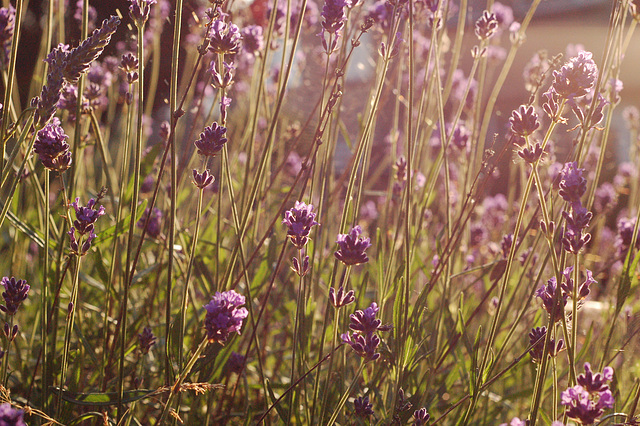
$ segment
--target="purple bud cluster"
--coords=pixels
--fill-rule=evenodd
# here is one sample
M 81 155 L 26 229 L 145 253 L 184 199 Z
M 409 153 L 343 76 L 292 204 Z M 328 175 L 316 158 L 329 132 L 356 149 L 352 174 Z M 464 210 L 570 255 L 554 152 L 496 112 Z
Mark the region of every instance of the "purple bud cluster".
M 224 137 L 227 130 L 226 127 L 221 126 L 214 122 L 211 126 L 205 127 L 204 131 L 200 135 L 200 139 L 194 142 L 195 145 L 198 149 L 198 153 L 201 155 L 214 158 L 227 142 L 227 138 Z
M 581 202 L 581 198 L 586 191 L 586 186 L 587 182 L 583 175 L 584 169 L 578 168 L 577 162 L 570 162 L 565 164 L 560 173 L 559 194 L 570 206 L 570 211 L 562 211 L 566 224 L 563 228 L 562 239 L 563 247 L 567 252 L 577 254 L 591 240 L 591 234 L 584 232 L 588 226 L 593 215 L 582 206 Z
M 533 328 L 529 334 L 529 344 L 533 346 L 529 351 L 529 353 L 533 362 L 540 362 L 543 357 L 544 344 L 547 328 L 545 326 Z M 555 357 L 564 347 L 564 339 L 559 339 L 556 343 L 555 339 L 551 338 L 548 345 L 547 356 Z
M 157 238 L 160 236 L 162 229 L 162 219 L 163 215 L 161 210 L 154 207 L 151 213 L 151 215 L 148 206 L 142 215 L 140 219 L 136 224 L 139 229 L 143 229 L 147 220 L 149 221 L 146 228 L 146 234 L 153 238 Z
M 70 205 L 74 207 L 76 218 L 73 222 L 73 225 L 68 232 L 70 240 L 71 253 L 82 256 L 86 254 L 90 248 L 92 242 L 95 238 L 94 225 L 98 218 L 106 213 L 103 205 L 96 209 L 96 199 L 90 199 L 86 206 L 79 206 L 79 198 L 75 198 L 77 199 Z M 86 240 L 81 243 L 76 237 L 76 231 L 80 238 L 88 234 Z
M 27 426 L 27 424 L 24 420 L 24 411 L 16 408 L 13 408 L 10 403 L 2 403 L 0 406 L 0 424 L 9 426 Z
M 293 245 L 300 250 L 307 244 L 311 228 L 319 224 L 316 220 L 316 214 L 313 210 L 313 205 L 298 201 L 296 201 L 295 206 L 291 209 L 285 212 L 282 222 L 287 228 L 287 235 L 290 239 Z
M 244 319 L 248 316 L 248 310 L 242 306 L 245 304 L 245 297 L 232 290 L 222 292 L 216 292 L 213 298 L 205 307 L 206 311 L 205 321 L 204 325 L 209 343 L 217 342 L 222 345 L 226 342 L 232 333 L 236 333 L 240 334 Z
M 5 304 L 0 306 L 0 310 L 10 315 L 14 315 L 23 301 L 27 298 L 30 287 L 25 280 L 18 279 L 18 280 L 13 277 L 3 277 L 0 283 L 5 288 L 2 294 Z
M 426 408 L 423 407 L 418 410 L 414 411 L 413 415 L 414 423 L 412 423 L 416 426 L 426 426 L 430 419 L 430 416 L 427 411 Z
M 558 290 L 556 277 L 552 277 L 548 280 L 546 285 L 541 286 L 534 294 L 541 299 L 543 307 L 551 317 L 553 315 L 554 322 L 559 321 L 564 313 L 564 308 L 569 298 L 573 297 L 574 291 L 573 266 L 567 266 L 563 272 L 563 280 Z M 586 276 L 585 280 L 580 284 L 576 290 L 578 307 L 582 305 L 583 301 L 590 293 L 590 288 L 591 284 L 597 283 L 589 269 L 585 270 Z M 556 292 L 560 290 L 560 298 L 556 303 Z
M 475 33 L 477 37 L 481 40 L 487 40 L 491 38 L 498 30 L 499 22 L 494 13 L 485 10 L 482 15 L 475 23 Z
M 129 8 L 129 12 L 131 17 L 135 24 L 139 27 L 143 27 L 149 18 L 150 10 L 151 5 L 156 4 L 158 0 L 129 0 L 130 3 Z
M 562 392 L 561 397 L 561 404 L 567 407 L 566 414 L 568 418 L 575 420 L 579 423 L 585 425 L 593 424 L 604 412 L 605 409 L 613 408 L 614 400 L 612 393 L 607 383 L 613 379 L 614 370 L 610 367 L 605 367 L 602 373 L 596 373 L 594 374 L 589 363 L 584 364 L 585 373 L 578 376 L 576 380 L 578 384 Z
M 358 310 L 353 314 L 350 315 L 350 323 L 349 328 L 353 331 L 353 335 L 344 332 L 341 336 L 343 342 L 350 345 L 355 352 L 360 356 L 364 358 L 366 362 L 373 361 L 379 358 L 380 354 L 376 352 L 382 340 L 375 332 L 382 331 L 389 331 L 392 327 L 388 325 L 383 325 L 381 320 L 375 317 L 380 308 L 374 301 L 370 306 L 364 310 Z
M 355 295 L 354 290 L 350 290 L 345 293 L 343 286 L 340 286 L 337 293 L 333 287 L 329 289 L 329 298 L 330 302 L 335 308 L 339 308 L 345 306 L 354 302 L 355 300 Z
M 230 55 L 238 53 L 240 51 L 242 40 L 242 35 L 239 29 L 235 24 L 226 22 L 222 19 L 215 19 L 211 25 L 208 35 L 209 44 L 208 48 L 212 53 Z M 224 14 L 220 14 L 220 18 L 224 18 Z
M 138 345 L 139 349 L 142 354 L 147 354 L 150 350 L 155 344 L 157 339 L 153 333 L 151 327 L 146 326 L 142 332 L 138 334 Z
M 336 258 L 346 265 L 355 265 L 365 263 L 369 260 L 367 255 L 365 252 L 367 248 L 371 247 L 370 239 L 361 237 L 362 230 L 360 226 L 356 226 L 347 234 L 339 234 L 336 241 L 339 246 L 339 250 L 334 253 Z
M 322 40 L 322 45 L 327 55 L 336 49 L 338 39 L 346 21 L 346 17 L 344 7 L 351 7 L 351 0 L 326 0 L 321 12 L 322 20 L 322 31 L 319 35 Z M 326 34 L 329 34 L 331 42 L 329 46 L 327 40 Z
M 62 172 L 68 169 L 72 162 L 71 154 L 67 141 L 68 137 L 65 133 L 58 119 L 54 118 L 50 123 L 45 126 L 42 130 L 38 131 L 34 145 L 34 152 L 39 155 L 40 160 L 46 169 L 53 171 Z
M 0 8 L 0 63 L 3 67 L 8 63 L 10 52 L 10 48 L 15 28 L 15 9 L 11 6 Z
M 368 395 L 363 397 L 359 397 L 354 400 L 354 413 L 356 417 L 367 420 L 371 416 L 375 414 L 372 407 L 373 407 L 369 400 Z

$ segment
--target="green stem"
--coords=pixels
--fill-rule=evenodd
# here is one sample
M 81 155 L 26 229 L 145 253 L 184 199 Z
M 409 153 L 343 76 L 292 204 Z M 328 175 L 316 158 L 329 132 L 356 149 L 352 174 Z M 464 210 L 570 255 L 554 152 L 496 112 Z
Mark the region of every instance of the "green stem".
M 344 406 L 348 398 L 352 391 L 355 387 L 362 372 L 366 364 L 364 360 L 361 360 L 360 366 L 353 379 L 349 387 L 342 396 L 332 415 L 328 420 L 327 425 L 330 426 L 335 423 L 340 412 Z

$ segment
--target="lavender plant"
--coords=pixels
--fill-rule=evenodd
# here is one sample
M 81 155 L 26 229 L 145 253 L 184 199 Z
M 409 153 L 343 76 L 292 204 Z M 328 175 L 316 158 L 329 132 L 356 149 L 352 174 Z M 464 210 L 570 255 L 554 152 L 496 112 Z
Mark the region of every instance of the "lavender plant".
M 607 30 L 598 42 L 533 52 L 541 42 L 531 35 L 540 0 L 521 10 L 493 0 L 484 4 L 446 0 L 252 2 L 137 0 L 100 4 L 88 0 L 38 3 L 16 0 L 0 7 L 1 124 L 0 235 L 4 322 L 1 333 L 0 423 L 12 424 L 326 424 L 503 425 L 630 424 L 638 423 L 638 284 L 640 253 L 639 117 L 629 72 L 639 6 L 636 1 L 612 0 Z M 564 15 L 552 25 L 570 25 Z

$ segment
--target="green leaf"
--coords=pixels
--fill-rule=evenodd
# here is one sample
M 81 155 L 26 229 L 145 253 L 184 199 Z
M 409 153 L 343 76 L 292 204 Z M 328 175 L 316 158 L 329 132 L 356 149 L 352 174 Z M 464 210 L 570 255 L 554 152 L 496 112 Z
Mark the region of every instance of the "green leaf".
M 640 259 L 640 250 L 635 256 L 630 266 L 629 266 L 630 257 L 628 257 L 623 268 L 618 289 L 616 307 L 616 313 L 620 313 L 630 292 L 633 283 L 634 289 L 638 283 L 638 279 L 636 275 L 637 266 Z
M 280 418 L 283 422 L 286 422 L 287 416 L 287 414 L 284 408 L 278 404 L 276 404 L 274 408 L 275 408 Z M 266 382 L 267 390 L 269 394 L 269 396 L 274 404 L 277 399 L 274 393 L 269 380 L 265 378 Z
M 68 426 L 72 426 L 77 425 L 87 420 L 94 418 L 102 420 L 104 419 L 103 413 L 97 412 L 89 412 L 81 415 L 73 419 L 73 420 L 68 423 Z M 114 422 L 110 420 L 109 424 L 114 424 Z

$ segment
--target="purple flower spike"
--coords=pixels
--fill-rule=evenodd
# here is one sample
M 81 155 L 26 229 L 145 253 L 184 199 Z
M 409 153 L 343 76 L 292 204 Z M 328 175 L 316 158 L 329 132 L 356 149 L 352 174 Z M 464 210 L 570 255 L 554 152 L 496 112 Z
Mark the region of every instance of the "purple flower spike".
M 223 20 L 217 19 L 212 24 L 209 33 L 209 50 L 218 54 L 234 54 L 239 52 L 241 47 L 242 36 L 238 27 L 231 23 L 227 23 Z
M 130 15 L 136 24 L 136 25 L 141 27 L 145 24 L 149 17 L 151 5 L 156 4 L 158 0 L 129 0 L 130 4 L 129 9 Z
M 580 203 L 580 199 L 586 191 L 587 180 L 582 176 L 584 169 L 579 169 L 576 162 L 567 162 L 560 173 L 559 195 L 566 201 L 571 204 Z
M 227 138 L 224 137 L 227 130 L 225 127 L 221 126 L 214 122 L 211 126 L 205 127 L 204 131 L 200 135 L 200 139 L 194 142 L 198 149 L 198 153 L 205 156 L 215 157 L 227 142 Z
M 347 234 L 339 234 L 336 242 L 340 246 L 339 250 L 334 253 L 335 257 L 346 265 L 355 265 L 365 263 L 369 260 L 365 250 L 371 246 L 370 239 L 360 237 L 362 231 L 360 226 L 356 226 Z
M 613 369 L 607 366 L 602 373 L 593 374 L 590 367 L 589 363 L 585 363 L 585 373 L 578 376 L 577 381 L 579 384 L 573 387 L 569 388 L 561 394 L 561 404 L 567 406 L 567 417 L 575 420 L 584 425 L 592 424 L 603 414 L 605 409 L 613 408 L 614 403 L 614 399 L 607 382 L 613 380 Z
M 214 182 L 214 176 L 210 174 L 209 170 L 205 170 L 204 172 L 200 173 L 195 169 L 193 169 L 193 182 L 195 186 L 201 189 L 205 188 Z
M 37 133 L 37 137 L 34 146 L 34 151 L 39 157 L 44 167 L 51 171 L 56 171 L 60 173 L 68 169 L 72 162 L 71 155 L 67 141 L 68 137 L 61 126 L 59 120 L 54 117 L 50 123 Z
M 12 5 L 7 8 L 0 8 L 0 64 L 4 65 L 7 64 L 10 54 L 11 41 L 13 37 L 15 28 L 15 10 Z
M 594 85 L 598 74 L 598 68 L 592 58 L 592 52 L 582 51 L 577 56 L 572 58 L 558 71 L 553 71 L 554 80 L 552 84 L 554 91 L 558 94 L 560 98 L 569 99 L 585 96 Z
M 341 285 L 337 292 L 335 290 L 332 286 L 329 291 L 329 299 L 331 303 L 335 308 L 339 308 L 345 306 L 354 302 L 355 300 L 355 294 L 353 290 L 351 290 L 345 293 L 344 289 Z
M 498 30 L 499 24 L 495 14 L 485 10 L 480 18 L 476 21 L 475 26 L 475 32 L 477 37 L 481 40 L 487 40 L 493 36 Z
M 363 419 L 367 419 L 371 416 L 375 414 L 372 408 L 372 404 L 369 401 L 369 399 L 366 395 L 365 397 L 359 397 L 354 400 L 354 412 L 355 416 Z
M 154 206 L 151 216 L 147 225 L 146 232 L 149 236 L 153 238 L 157 238 L 160 236 L 162 229 L 162 219 L 163 215 L 161 210 L 155 207 Z M 140 219 L 137 223 L 136 226 L 141 229 L 144 227 L 146 222 L 149 215 L 149 208 L 147 207 L 144 212 Z
M 352 336 L 350 333 L 341 334 L 342 342 L 350 345 L 354 351 L 368 362 L 376 360 L 380 355 L 376 351 L 381 341 L 379 336 L 375 333 L 378 331 L 389 331 L 392 327 L 388 325 L 382 325 L 382 320 L 375 318 L 379 308 L 374 301 L 365 311 L 359 310 L 350 316 L 351 321 L 349 327 L 354 332 Z
M 513 133 L 525 137 L 531 135 L 540 125 L 537 114 L 535 111 L 533 106 L 529 105 L 530 106 L 521 105 L 518 109 L 513 111 L 509 121 Z
M 217 342 L 223 345 L 234 332 L 239 334 L 244 320 L 248 315 L 248 310 L 241 306 L 245 304 L 245 297 L 232 290 L 221 292 L 217 292 L 209 303 L 205 307 L 207 313 L 205 319 L 205 327 L 209 343 Z
M 557 282 L 555 277 L 551 277 L 547 282 L 547 284 L 542 286 L 536 291 L 535 295 L 541 299 L 544 308 L 550 316 L 554 314 L 555 294 L 557 286 Z M 568 295 L 564 292 L 562 292 L 561 300 L 559 304 L 555 306 L 555 311 L 554 322 L 560 321 L 564 312 L 564 308 L 568 299 Z
M 2 403 L 0 406 L 0 425 L 15 426 L 27 426 L 23 419 L 24 411 L 19 409 L 13 408 L 10 403 Z
M 121 60 L 120 67 L 126 74 L 126 79 L 128 84 L 133 84 L 138 80 L 139 76 L 138 74 L 139 62 L 136 56 L 131 53 L 123 54 Z
M 547 328 L 545 326 L 533 328 L 529 334 L 529 344 L 534 346 L 530 349 L 529 353 L 533 362 L 540 362 L 542 359 L 545 339 Z M 560 338 L 556 344 L 555 338 L 550 339 L 547 355 L 554 357 L 564 348 L 564 341 Z
M 79 205 L 79 198 L 76 198 L 74 202 L 70 204 L 75 208 L 76 219 L 73 223 L 73 225 L 79 234 L 83 235 L 92 233 L 94 229 L 94 225 L 99 217 L 105 214 L 105 210 L 104 206 L 100 206 L 100 208 L 95 210 L 96 200 L 91 198 L 85 207 Z
M 144 327 L 143 331 L 138 335 L 138 340 L 139 348 L 142 354 L 147 354 L 150 350 L 156 343 L 156 338 L 153 333 L 151 327 Z
M 233 350 L 230 356 L 225 365 L 225 372 L 240 374 L 244 367 L 246 361 L 244 356 L 234 351 Z
M 317 214 L 313 212 L 313 205 L 308 205 L 303 202 L 296 201 L 294 208 L 291 209 L 285 212 L 282 223 L 288 227 L 287 235 L 291 240 L 292 243 L 296 248 L 301 249 L 307 244 L 309 237 L 311 227 L 319 224 L 315 219 Z
M 253 56 L 257 56 L 264 50 L 265 44 L 263 34 L 263 28 L 258 25 L 250 25 L 243 28 L 241 32 L 243 43 L 243 52 L 244 52 Z
M 5 304 L 0 306 L 0 310 L 10 315 L 14 315 L 22 302 L 27 298 L 30 287 L 25 280 L 17 280 L 13 277 L 3 277 L 0 282 L 5 290 L 2 294 Z
M 414 425 L 417 426 L 423 426 L 427 424 L 430 419 L 430 415 L 427 412 L 426 408 L 423 407 L 418 410 L 415 411 L 413 415 L 414 421 Z

